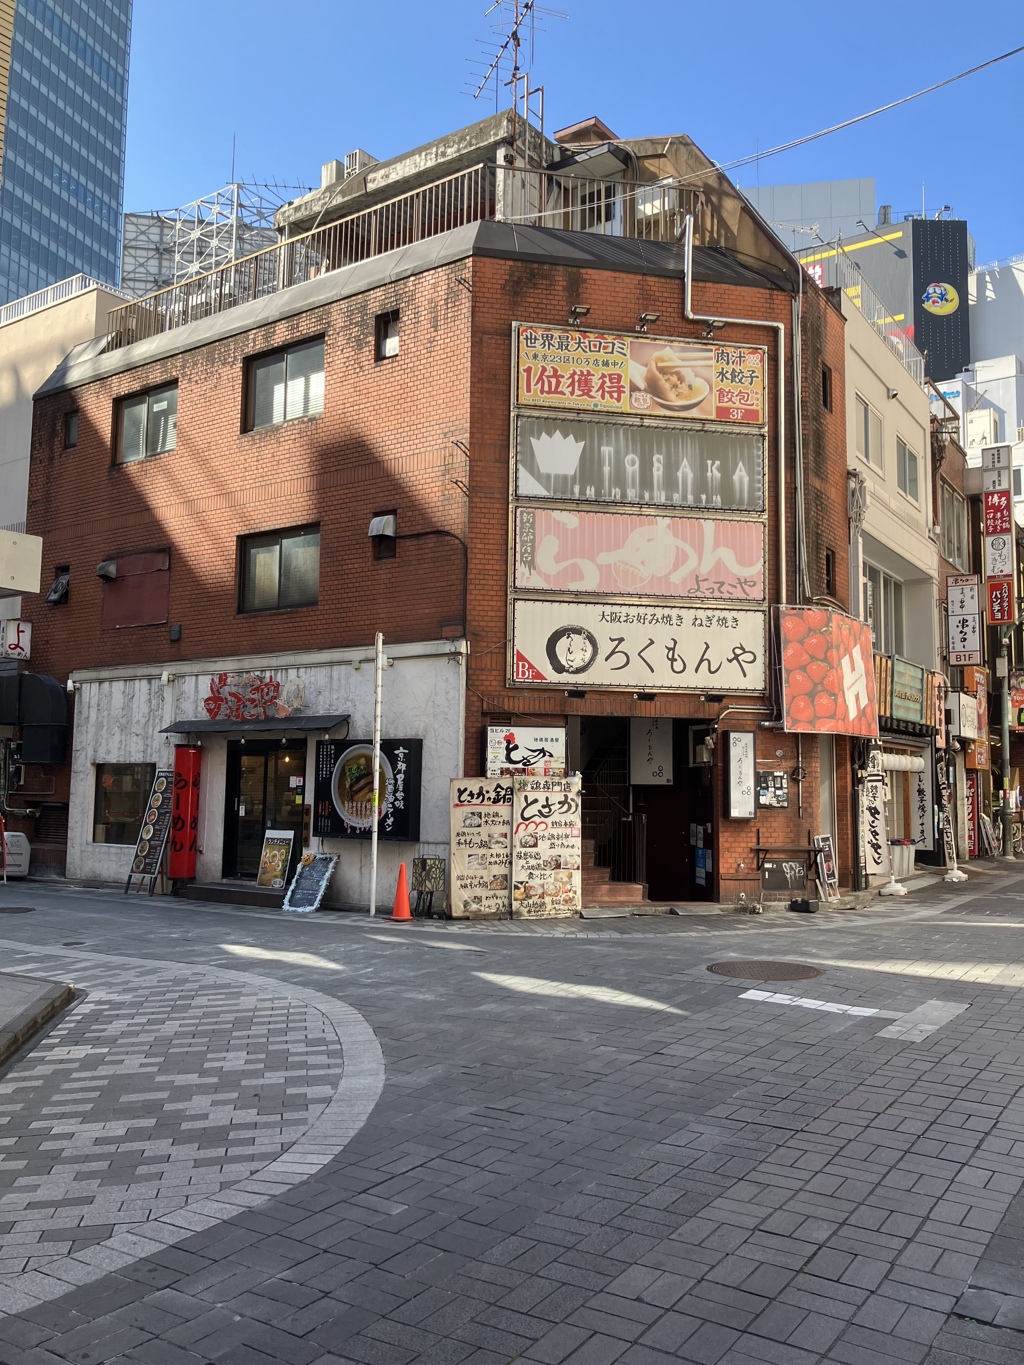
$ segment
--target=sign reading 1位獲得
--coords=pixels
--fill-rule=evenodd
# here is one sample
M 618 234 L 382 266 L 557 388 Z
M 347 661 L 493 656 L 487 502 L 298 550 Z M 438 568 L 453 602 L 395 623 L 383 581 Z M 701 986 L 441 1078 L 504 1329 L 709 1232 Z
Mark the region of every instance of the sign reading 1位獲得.
M 518 328 L 518 403 L 523 406 L 556 407 L 589 411 L 758 424 L 764 424 L 766 352 L 762 346 L 651 337 L 522 324 Z

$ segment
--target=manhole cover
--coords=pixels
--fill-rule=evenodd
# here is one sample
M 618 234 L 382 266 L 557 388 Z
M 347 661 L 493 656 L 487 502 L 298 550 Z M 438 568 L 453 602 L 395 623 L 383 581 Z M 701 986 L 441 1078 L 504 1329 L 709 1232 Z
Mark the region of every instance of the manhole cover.
M 36 907 L 10 906 L 2 906 L 0 909 L 0 914 L 4 914 L 11 915 L 16 914 L 31 913 L 35 911 Z
M 724 977 L 762 981 L 788 981 L 814 978 L 823 975 L 822 971 L 807 964 L 779 961 L 727 961 L 709 965 L 707 971 Z

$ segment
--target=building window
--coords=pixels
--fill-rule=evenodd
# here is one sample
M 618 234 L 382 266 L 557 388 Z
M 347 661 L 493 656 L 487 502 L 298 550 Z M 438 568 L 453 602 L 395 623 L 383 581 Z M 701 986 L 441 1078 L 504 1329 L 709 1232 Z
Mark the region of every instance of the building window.
M 46 603 L 54 605 L 62 605 L 67 604 L 69 595 L 70 573 L 70 566 L 66 565 L 55 566 L 54 573 L 54 580 L 44 599 Z
M 240 542 L 240 611 L 253 612 L 317 605 L 319 585 L 320 530 L 318 526 L 314 526 L 247 537 Z
M 322 413 L 324 405 L 324 340 L 320 339 L 254 359 L 249 363 L 248 404 L 247 428 L 256 429 Z
M 835 599 L 837 594 L 836 565 L 836 555 L 834 549 L 826 548 L 824 554 L 825 595 Z
M 63 439 L 64 448 L 68 449 L 76 447 L 78 443 L 79 421 L 79 414 L 77 410 L 64 414 Z
M 904 653 L 904 617 L 903 584 L 874 565 L 865 564 L 864 595 L 864 618 L 871 627 L 873 649 L 878 653 L 889 655 Z
M 118 424 L 118 462 L 125 463 L 140 460 L 146 457 L 173 450 L 176 445 L 176 434 L 178 399 L 178 385 L 174 383 L 120 401 Z
M 896 445 L 897 455 L 897 481 L 899 489 L 914 502 L 919 502 L 919 462 L 917 454 L 898 436 Z
M 145 814 L 155 774 L 155 764 L 98 764 L 96 768 L 96 786 L 93 839 L 96 843 L 134 845 L 138 838 Z
M 882 443 L 882 419 L 860 395 L 856 395 L 855 405 L 856 425 L 856 453 L 866 462 L 881 470 L 883 466 Z
M 375 326 L 375 359 L 379 361 L 397 356 L 399 352 L 399 310 L 394 310 L 377 316 Z
M 1020 466 L 1015 466 L 1012 471 L 1013 483 L 1013 496 L 1015 500 L 1021 499 L 1024 495 L 1024 469 Z M 1019 430 L 1024 433 L 1024 427 Z M 1020 439 L 1024 439 L 1023 435 Z
M 821 372 L 821 397 L 822 407 L 827 411 L 831 412 L 833 409 L 833 377 L 831 367 L 823 364 Z
M 941 483 L 940 510 L 941 551 L 943 558 L 962 570 L 966 570 L 968 566 L 968 533 L 966 500 L 949 485 L 944 479 Z

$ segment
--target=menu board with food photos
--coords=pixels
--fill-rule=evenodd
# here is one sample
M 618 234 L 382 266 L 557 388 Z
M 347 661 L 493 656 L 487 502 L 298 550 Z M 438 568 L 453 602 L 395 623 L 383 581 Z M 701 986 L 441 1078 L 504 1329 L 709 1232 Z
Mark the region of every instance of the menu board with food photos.
M 451 784 L 451 913 L 453 918 L 470 917 L 507 918 L 510 892 L 513 783 L 512 778 L 455 778 Z
M 160 873 L 171 821 L 174 774 L 172 770 L 157 770 L 132 859 L 131 866 L 124 890 L 128 892 L 133 876 L 149 880 L 149 894 L 153 895 L 156 879 Z
M 577 774 L 564 777 L 526 777 L 514 779 L 512 871 L 512 918 L 578 915 L 581 908 L 581 777 Z

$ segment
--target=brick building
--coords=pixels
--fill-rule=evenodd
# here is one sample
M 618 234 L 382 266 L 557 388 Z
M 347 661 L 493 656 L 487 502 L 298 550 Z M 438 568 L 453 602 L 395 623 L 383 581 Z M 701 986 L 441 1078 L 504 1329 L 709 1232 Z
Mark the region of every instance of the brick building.
M 362 176 L 333 206 L 330 185 L 286 212 L 288 240 L 268 253 L 114 313 L 109 337 L 76 349 L 37 394 L 27 529 L 42 535 L 56 593 L 32 608 L 35 672 L 56 676 L 75 697 L 70 764 L 27 771 L 25 802 L 67 821 L 67 873 L 117 882 L 129 873 L 152 779 L 185 746 L 201 765 L 194 843 L 200 884 L 254 876 L 267 827 L 340 855 L 332 902 L 366 904 L 365 762 L 348 757 L 370 735 L 373 632 L 385 633 L 384 729 L 388 792 L 381 890 L 390 896 L 399 860 L 448 852 L 448 780 L 482 774 L 487 726 L 564 728 L 570 767 L 583 773 L 583 830 L 599 868 L 585 876 L 585 892 L 682 900 L 758 895 L 764 858 L 782 875 L 820 833 L 833 834 L 841 879 L 849 885 L 855 858 L 848 786 L 849 742 L 837 720 L 839 655 L 822 653 L 812 717 L 787 731 L 775 685 L 778 603 L 800 607 L 799 637 L 849 606 L 843 318 L 726 180 L 686 139 L 621 144 L 594 120 L 537 149 L 505 114 Z M 321 819 L 320 786 L 353 786 L 343 828 Z M 659 775 L 644 777 L 638 744 L 657 745 Z M 543 176 L 523 161 L 545 157 Z

